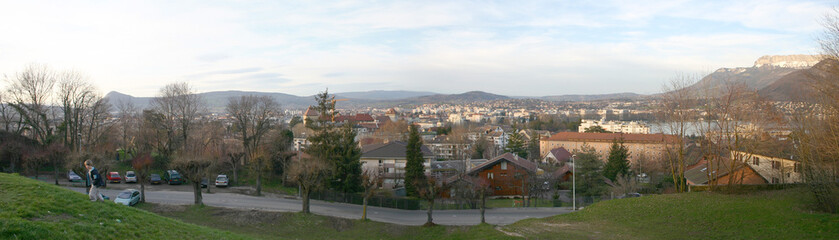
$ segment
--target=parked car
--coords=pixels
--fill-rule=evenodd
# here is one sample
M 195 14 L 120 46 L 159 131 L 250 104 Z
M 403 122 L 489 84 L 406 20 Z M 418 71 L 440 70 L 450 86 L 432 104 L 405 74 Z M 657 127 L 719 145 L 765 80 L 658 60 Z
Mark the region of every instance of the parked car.
M 218 175 L 215 181 L 216 188 L 217 187 L 227 187 L 229 183 L 229 181 L 226 175 Z
M 168 184 L 173 185 L 180 184 L 184 183 L 184 181 L 180 174 L 175 170 L 167 170 L 164 174 L 163 178 Z
M 122 179 L 118 172 L 109 172 L 106 176 L 107 180 L 110 182 L 116 183 L 120 183 Z
M 208 179 L 206 178 L 202 178 L 200 182 L 201 186 L 201 188 L 207 188 L 208 186 Z
M 154 185 L 161 184 L 164 182 L 160 175 L 158 174 L 151 174 L 150 177 L 150 183 Z
M 71 182 L 81 182 L 82 180 L 82 179 L 79 175 L 72 171 L 69 171 L 68 174 L 68 181 Z
M 135 189 L 127 189 L 118 194 L 114 201 L 115 203 L 124 205 L 128 206 L 132 206 L 138 203 L 140 200 L 141 195 L 139 191 Z
M 125 175 L 125 182 L 127 183 L 131 182 L 132 183 L 137 183 L 137 177 L 134 171 L 127 171 Z

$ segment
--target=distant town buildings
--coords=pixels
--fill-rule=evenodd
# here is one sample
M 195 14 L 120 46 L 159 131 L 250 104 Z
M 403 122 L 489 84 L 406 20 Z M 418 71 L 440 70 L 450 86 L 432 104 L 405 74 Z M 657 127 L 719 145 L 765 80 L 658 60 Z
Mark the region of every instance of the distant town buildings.
M 605 121 L 605 118 L 600 120 L 582 120 L 581 124 L 577 132 L 585 132 L 586 129 L 596 126 L 600 126 L 607 131 L 615 133 L 623 133 L 646 134 L 650 134 L 650 127 L 645 124 L 639 122 L 633 121 L 626 122 L 622 121 Z

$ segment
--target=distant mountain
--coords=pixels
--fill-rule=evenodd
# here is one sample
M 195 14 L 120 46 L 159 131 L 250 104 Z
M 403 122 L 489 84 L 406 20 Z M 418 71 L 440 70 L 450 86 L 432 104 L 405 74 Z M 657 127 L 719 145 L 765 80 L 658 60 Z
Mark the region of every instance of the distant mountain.
M 200 93 L 199 95 L 202 96 L 207 103 L 210 111 L 217 112 L 223 111 L 230 97 L 237 97 L 247 95 L 266 96 L 270 96 L 277 100 L 281 104 L 283 108 L 303 108 L 315 104 L 314 97 L 301 97 L 293 95 L 281 93 L 253 92 L 247 91 L 217 91 L 213 92 Z M 139 109 L 148 108 L 152 99 L 151 97 L 135 97 L 117 92 L 113 91 L 105 95 L 105 98 L 114 104 L 120 101 L 132 101 Z
M 732 83 L 737 84 L 744 84 L 755 91 L 766 87 L 783 77 L 798 70 L 809 68 L 817 63 L 821 56 L 811 55 L 787 55 L 785 56 L 763 56 L 756 60 L 752 67 L 721 68 L 706 76 L 696 83 L 688 88 L 695 90 L 710 89 L 721 94 L 726 84 Z
M 418 97 L 403 99 L 400 101 L 407 101 L 419 104 L 430 103 L 457 103 L 480 102 L 496 100 L 510 99 L 510 97 L 478 91 L 472 91 L 459 94 L 438 94 L 427 96 Z
M 639 99 L 645 96 L 640 94 L 632 93 L 615 93 L 611 94 L 604 94 L 582 95 L 566 95 L 544 96 L 539 99 L 550 101 L 587 101 L 610 100 L 615 100 L 619 99 L 624 100 L 632 100 Z
M 825 59 L 814 66 L 810 68 L 795 71 L 784 76 L 758 91 L 759 95 L 775 101 L 802 101 L 807 100 L 807 97 L 815 94 L 811 86 L 815 83 L 829 79 L 836 79 L 839 74 L 839 61 L 832 59 Z
M 134 104 L 137 108 L 142 109 L 147 108 L 150 104 L 152 98 L 146 97 L 135 97 L 114 91 L 111 91 L 104 96 L 104 98 L 109 100 L 110 103 L 114 105 L 119 104 L 123 102 L 130 102 Z
M 427 96 L 431 95 L 435 95 L 437 93 L 429 92 L 405 91 L 400 91 L 372 90 L 374 91 L 356 92 L 351 92 L 335 93 L 336 98 L 350 98 L 357 99 L 380 100 L 391 100 L 409 98 Z

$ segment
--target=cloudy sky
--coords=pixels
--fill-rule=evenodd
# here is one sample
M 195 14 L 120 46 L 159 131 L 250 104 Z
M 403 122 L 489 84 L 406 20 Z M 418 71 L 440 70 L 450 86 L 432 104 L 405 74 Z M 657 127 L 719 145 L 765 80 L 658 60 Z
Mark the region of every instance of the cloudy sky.
M 663 82 L 674 75 L 707 73 L 721 67 L 750 66 L 761 55 L 814 54 L 818 49 L 814 39 L 822 31 L 818 20 L 829 11 L 836 1 L 764 0 L 746 1 L 435 1 L 91 1 L 0 1 L 0 73 L 10 77 L 29 63 L 45 63 L 57 69 L 75 69 L 86 73 L 102 92 L 117 91 L 136 96 L 154 96 L 160 87 L 178 81 L 190 82 L 199 92 L 225 90 L 268 91 L 310 96 L 328 87 L 331 92 L 382 90 L 407 90 L 455 93 L 476 90 L 508 95 L 529 96 L 626 92 L 651 93 L 659 91 Z

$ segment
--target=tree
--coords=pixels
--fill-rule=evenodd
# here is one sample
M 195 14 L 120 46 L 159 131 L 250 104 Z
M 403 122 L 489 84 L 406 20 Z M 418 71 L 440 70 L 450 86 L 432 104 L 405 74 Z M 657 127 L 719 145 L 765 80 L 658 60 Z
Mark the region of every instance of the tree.
M 410 128 L 408 142 L 406 148 L 406 153 L 405 180 L 406 192 L 408 196 L 419 197 L 419 187 L 415 184 L 425 184 L 425 172 L 423 164 L 422 139 L 420 138 L 417 126 L 411 124 Z
M 168 140 L 165 141 L 167 151 L 160 152 L 168 157 L 174 149 L 188 149 L 187 143 L 192 132 L 192 128 L 201 111 L 203 111 L 205 104 L 203 100 L 198 94 L 194 93 L 190 85 L 186 83 L 172 83 L 161 88 L 157 96 L 151 102 L 152 108 L 155 112 L 161 115 L 159 126 L 164 129 Z
M 505 152 L 510 152 L 518 156 L 523 158 L 527 158 L 528 150 L 526 147 L 526 142 L 521 134 L 517 131 L 513 131 L 510 135 L 505 148 Z
M 441 197 L 444 192 L 448 189 L 448 185 L 443 182 L 444 181 L 439 181 L 435 178 L 414 178 L 413 181 L 414 181 L 413 185 L 417 188 L 417 192 L 420 199 L 426 200 L 428 204 L 427 215 L 427 222 L 422 226 L 432 226 L 434 225 L 432 216 L 434 205 L 436 199 Z
M 257 195 L 261 195 L 262 184 L 262 173 L 261 168 L 263 164 L 262 160 L 268 159 L 256 159 L 258 155 L 263 155 L 258 152 L 264 135 L 277 126 L 275 119 L 281 115 L 280 106 L 271 96 L 258 96 L 250 95 L 248 96 L 242 96 L 238 98 L 232 97 L 228 99 L 226 110 L 236 122 L 242 142 L 244 151 L 244 161 L 249 164 L 253 161 L 260 161 L 255 167 L 257 176 L 256 181 Z
M 151 168 L 154 162 L 154 158 L 148 153 L 143 153 L 145 154 L 140 154 L 134 157 L 131 161 L 132 167 L 135 171 L 137 177 L 141 187 L 140 189 L 141 193 L 141 202 L 145 202 L 145 184 L 148 179 L 151 172 Z
M 613 181 L 616 181 L 617 177 L 621 175 L 625 175 L 629 173 L 630 168 L 628 159 L 629 155 L 628 149 L 623 145 L 623 139 L 621 138 L 620 140 L 614 139 L 609 152 L 608 160 L 603 170 L 603 176 Z
M 539 160 L 541 151 L 540 141 L 541 139 L 541 135 L 540 135 L 534 131 L 531 137 L 530 141 L 528 141 L 527 147 L 528 151 L 527 156 L 528 160 L 534 161 Z
M 475 143 L 474 143 L 472 148 L 474 149 L 471 158 L 476 159 L 483 159 L 488 158 L 485 156 L 488 146 L 487 140 L 482 136 L 480 136 Z
M 362 186 L 364 190 L 362 195 L 363 199 L 363 205 L 362 220 L 367 220 L 367 208 L 369 199 L 375 192 L 383 182 L 383 178 L 380 177 L 378 172 L 368 169 L 363 172 L 362 177 Z
M 603 193 L 604 187 L 602 172 L 602 163 L 599 155 L 593 147 L 584 144 L 576 153 L 574 164 L 576 164 L 576 172 L 577 190 L 582 196 L 597 196 Z
M 587 133 L 611 133 L 611 132 L 606 130 L 601 126 L 592 126 L 590 127 L 585 129 L 584 131 Z
M 686 158 L 687 153 L 684 140 L 687 134 L 689 127 L 695 119 L 695 114 L 694 110 L 696 96 L 694 91 L 689 87 L 696 81 L 696 77 L 682 75 L 671 79 L 663 88 L 660 101 L 657 107 L 658 119 L 663 123 L 665 132 L 676 137 L 676 141 L 667 145 L 665 149 L 665 157 L 668 161 L 671 175 L 673 179 L 675 187 L 678 192 L 682 192 L 686 191 L 686 181 L 684 177 L 684 173 L 687 165 Z
M 350 193 L 362 191 L 362 174 L 360 158 L 361 156 L 361 150 L 358 144 L 355 140 L 355 132 L 351 125 L 347 124 L 340 129 L 338 139 L 335 145 L 336 155 L 333 161 L 334 167 L 334 174 L 330 182 L 333 189 L 346 193 Z
M 58 97 L 62 106 L 63 118 L 62 126 L 64 127 L 63 134 L 64 143 L 69 147 L 71 151 L 76 151 L 80 150 L 82 133 L 87 134 L 83 126 L 84 119 L 89 111 L 91 106 L 98 100 L 93 85 L 80 72 L 72 71 L 57 74 L 58 80 Z
M 206 170 L 211 164 L 210 160 L 196 153 L 181 153 L 171 162 L 171 167 L 176 170 L 187 180 L 192 183 L 194 194 L 194 205 L 203 205 L 203 199 L 201 191 L 201 179 L 206 176 Z
M 117 102 L 116 106 L 117 110 L 118 123 L 119 138 L 120 140 L 119 145 L 121 149 L 129 149 L 130 147 L 134 147 L 134 141 L 138 134 L 139 125 L 138 116 L 139 115 L 137 106 L 131 101 L 126 100 Z
M 56 81 L 56 73 L 46 65 L 36 64 L 30 64 L 25 67 L 23 71 L 16 74 L 14 79 L 10 80 L 8 92 L 11 99 L 9 104 L 17 113 L 22 118 L 23 123 L 31 134 L 30 137 L 43 144 L 50 142 L 53 135 L 53 129 L 48 116 L 52 114 L 49 107 L 49 101 L 53 95 L 53 91 Z
M 479 206 L 481 217 L 481 223 L 486 223 L 485 219 L 486 201 L 487 197 L 491 194 L 491 184 L 489 180 L 484 178 L 476 177 L 470 177 L 469 181 L 472 185 L 472 189 L 476 194 L 478 198 L 479 202 Z
M 323 187 L 323 183 L 327 180 L 330 174 L 330 165 L 323 159 L 312 157 L 305 157 L 301 158 L 298 154 L 298 158 L 294 159 L 288 169 L 287 174 L 290 180 L 296 182 L 299 187 L 300 193 L 302 200 L 302 213 L 310 213 L 310 194 L 314 191 Z

